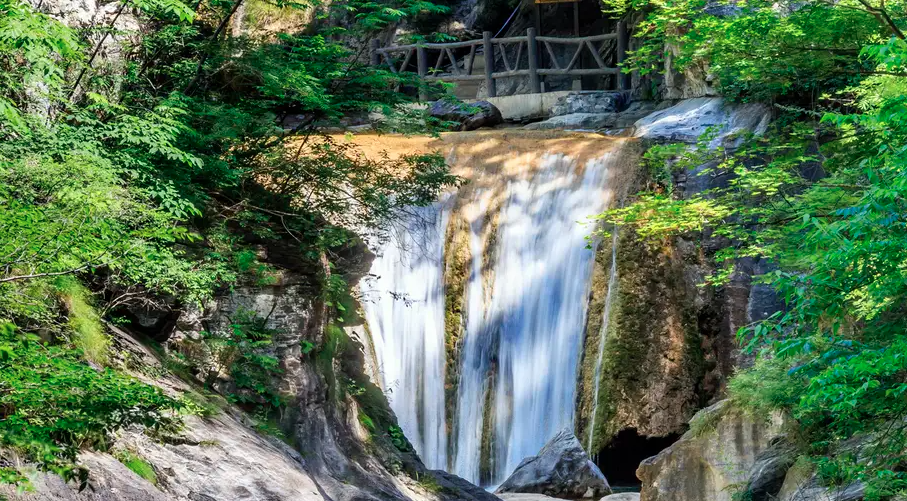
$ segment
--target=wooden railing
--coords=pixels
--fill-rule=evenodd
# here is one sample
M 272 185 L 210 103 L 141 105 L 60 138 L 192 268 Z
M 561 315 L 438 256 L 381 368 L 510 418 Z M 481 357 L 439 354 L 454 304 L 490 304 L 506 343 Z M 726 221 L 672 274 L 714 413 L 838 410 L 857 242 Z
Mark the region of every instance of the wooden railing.
M 492 38 L 491 32 L 483 32 L 483 39 L 446 43 L 427 43 L 381 47 L 378 39 L 372 39 L 370 48 L 371 64 L 375 66 L 386 64 L 393 73 L 412 71 L 413 58 L 415 54 L 415 72 L 426 81 L 485 81 L 488 97 L 496 97 L 495 79 L 521 76 L 528 79 L 530 93 L 541 93 L 541 76 L 582 76 L 615 75 L 618 89 L 624 90 L 629 88 L 628 75 L 622 74 L 619 67 L 625 60 L 628 38 L 625 22 L 618 22 L 617 32 L 584 37 L 566 38 L 537 36 L 534 28 L 529 28 L 525 36 L 501 38 Z M 554 45 L 576 45 L 569 63 L 561 67 Z M 480 47 L 484 61 L 484 74 L 473 74 L 475 60 Z M 580 69 L 583 53 L 589 53 L 596 67 Z M 608 47 L 613 49 L 616 66 L 608 66 L 605 60 Z M 499 54 L 504 66 L 504 71 L 495 71 L 495 54 Z M 540 46 L 546 50 L 546 57 L 541 58 L 549 67 L 540 67 Z M 429 65 L 429 51 L 437 51 L 438 55 L 433 65 Z M 524 46 L 527 54 L 525 69 L 520 67 Z M 457 56 L 458 50 L 465 59 L 462 69 Z M 508 55 L 508 46 L 513 47 L 510 51 L 513 56 Z M 470 51 L 464 55 L 466 47 Z

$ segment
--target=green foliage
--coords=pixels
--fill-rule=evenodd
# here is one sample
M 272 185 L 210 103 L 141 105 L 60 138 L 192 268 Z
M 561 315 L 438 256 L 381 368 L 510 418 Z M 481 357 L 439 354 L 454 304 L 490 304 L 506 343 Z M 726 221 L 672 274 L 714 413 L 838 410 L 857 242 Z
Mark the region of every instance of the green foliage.
M 739 404 L 761 412 L 782 409 L 800 424 L 812 463 L 828 486 L 864 482 L 868 500 L 884 499 L 907 489 L 907 429 L 904 418 L 907 413 L 907 344 L 903 339 L 907 234 L 903 204 L 907 191 L 907 99 L 904 95 L 907 51 L 903 38 L 904 3 L 820 2 L 786 4 L 737 3 L 738 16 L 718 17 L 692 3 L 653 5 L 648 35 L 681 44 L 679 64 L 707 61 L 726 91 L 741 98 L 769 98 L 786 101 L 774 128 L 762 137 L 739 137 L 740 147 L 731 148 L 708 133 L 697 146 L 661 148 L 649 156 L 673 163 L 672 168 L 690 170 L 707 164 L 706 175 L 722 176 L 728 181 L 693 197 L 680 198 L 666 178 L 659 178 L 635 203 L 604 215 L 609 222 L 634 226 L 645 237 L 659 239 L 706 230 L 728 245 L 714 254 L 720 270 L 710 281 L 725 285 L 739 258 L 760 256 L 777 268 L 755 280 L 775 287 L 787 309 L 738 332 L 739 343 L 759 359 L 754 367 L 735 376 L 730 385 L 731 397 Z M 638 61 L 655 54 L 641 51 L 636 56 Z
M 420 486 L 424 489 L 428 491 L 436 494 L 440 493 L 444 490 L 442 486 L 438 483 L 437 479 L 430 473 L 426 472 L 420 476 L 417 476 L 417 481 Z
M 152 465 L 131 451 L 124 449 L 117 449 L 113 454 L 120 462 L 140 477 L 155 485 L 158 483 L 158 477 Z
M 388 434 L 390 438 L 392 443 L 396 448 L 402 452 L 407 452 L 411 450 L 411 447 L 402 430 L 399 426 L 395 425 L 391 425 L 388 429 Z
M 281 372 L 277 358 L 267 353 L 271 349 L 275 331 L 267 326 L 267 319 L 259 316 L 251 311 L 240 309 L 231 317 L 229 329 L 225 331 L 203 332 L 200 341 L 183 341 L 188 363 L 200 373 L 202 381 L 207 387 L 211 387 L 221 378 L 229 378 L 235 391 L 226 394 L 229 400 L 254 406 L 261 405 L 276 408 L 282 406 L 283 400 L 276 387 L 274 380 Z
M 371 417 L 363 412 L 359 412 L 358 418 L 360 423 L 368 430 L 373 433 L 377 430 L 374 422 Z
M 66 308 L 68 316 L 68 323 L 73 335 L 72 343 L 83 355 L 85 359 L 96 364 L 104 365 L 107 361 L 110 340 L 97 313 L 90 303 L 89 291 L 73 277 L 63 276 L 56 279 L 54 284 Z
M 832 2 L 813 0 L 805 2 L 776 2 L 765 0 L 747 0 L 743 2 L 708 2 L 704 0 L 685 0 L 670 2 L 659 0 L 603 0 L 607 10 L 621 13 L 632 9 L 648 13 L 635 30 L 641 40 L 641 47 L 633 53 L 627 69 L 634 68 L 644 74 L 661 70 L 668 55 L 675 68 L 680 69 L 706 64 L 725 95 L 746 99 L 770 99 L 781 95 L 794 96 L 813 102 L 820 94 L 844 88 L 877 71 L 876 59 L 858 56 L 868 47 L 884 43 L 893 36 L 903 39 L 905 5 L 904 1 L 882 2 L 855 0 Z
M 350 115 L 382 112 L 385 126 L 405 131 L 429 131 L 434 123 L 407 105 L 423 82 L 364 64 L 363 50 L 377 31 L 414 16 L 438 14 L 446 9 L 422 0 L 345 0 L 317 6 L 282 0 L 270 3 L 266 10 L 315 8 L 316 20 L 303 31 L 281 27 L 233 37 L 225 29 L 241 1 L 136 0 L 118 5 L 134 12 L 141 23 L 140 37 L 121 37 L 111 19 L 84 29 L 67 26 L 20 0 L 0 0 L 0 321 L 15 324 L 22 335 L 5 328 L 0 335 L 0 440 L 46 470 L 84 481 L 86 472 L 75 462 L 79 448 L 103 448 L 111 431 L 132 424 L 168 430 L 176 425 L 179 411 L 205 415 L 216 411 L 203 402 L 177 401 L 108 368 L 91 369 L 82 359 L 104 366 L 109 346 L 103 321 L 127 318 L 126 308 L 197 304 L 240 283 L 258 285 L 275 283 L 278 263 L 262 263 L 262 249 L 278 246 L 295 266 L 316 271 L 338 323 L 350 305 L 340 271 L 329 261 L 358 241 L 352 231 L 379 233 L 408 206 L 430 204 L 440 191 L 459 182 L 438 155 L 367 158 L 350 147 L 320 136 L 317 129 Z M 280 370 L 272 351 L 272 334 L 260 319 L 238 314 L 227 332 L 209 333 L 194 351 L 167 358 L 167 368 L 186 377 L 195 365 L 209 383 L 225 375 L 231 398 L 268 415 L 283 402 L 273 383 Z M 324 346 L 302 345 L 329 369 L 343 349 L 345 337 L 333 333 Z M 121 45 L 121 66 L 108 64 L 98 42 Z M 26 481 L 16 469 L 0 468 L 0 481 L 19 483 Z M 28 333 L 40 333 L 49 343 L 44 345 Z M 322 23 L 328 17 L 344 29 Z
M 175 413 L 181 408 L 180 403 L 164 395 L 160 390 L 108 369 L 94 369 L 83 363 L 77 354 L 62 347 L 43 344 L 34 336 L 17 333 L 13 325 L 5 324 L 0 331 L 0 406 L 3 410 L 0 422 L 0 442 L 3 446 L 17 450 L 41 469 L 59 474 L 66 479 L 77 479 L 84 484 L 87 479 L 87 470 L 76 463 L 77 455 L 82 448 L 104 447 L 112 431 L 135 425 L 164 432 L 175 430 L 180 423 Z M 23 480 L 12 478 L 16 483 Z

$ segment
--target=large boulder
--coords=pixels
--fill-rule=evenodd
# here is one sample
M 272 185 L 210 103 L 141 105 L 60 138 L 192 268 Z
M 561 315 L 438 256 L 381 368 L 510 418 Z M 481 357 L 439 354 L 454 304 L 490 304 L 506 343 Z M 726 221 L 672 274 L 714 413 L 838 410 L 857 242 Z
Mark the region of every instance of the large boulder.
M 499 109 L 488 101 L 479 101 L 471 103 L 449 100 L 439 100 L 432 103 L 429 112 L 431 116 L 445 122 L 457 123 L 456 130 L 467 131 L 478 129 L 482 127 L 492 127 L 503 123 L 503 117 Z
M 555 497 L 572 499 L 581 498 L 598 498 L 611 493 L 611 488 L 599 468 L 591 461 L 572 431 L 565 429 L 560 432 L 547 443 L 536 456 L 524 459 L 506 481 L 498 488 L 497 493 L 536 493 Z
M 725 400 L 699 412 L 691 421 L 691 429 L 674 444 L 657 455 L 642 462 L 637 471 L 637 476 L 642 482 L 641 501 L 732 501 L 737 490 L 744 488 L 755 478 L 764 476 L 763 488 L 784 475 L 786 468 L 785 461 L 774 452 L 783 435 L 783 420 L 780 415 L 754 416 L 735 408 L 729 401 Z

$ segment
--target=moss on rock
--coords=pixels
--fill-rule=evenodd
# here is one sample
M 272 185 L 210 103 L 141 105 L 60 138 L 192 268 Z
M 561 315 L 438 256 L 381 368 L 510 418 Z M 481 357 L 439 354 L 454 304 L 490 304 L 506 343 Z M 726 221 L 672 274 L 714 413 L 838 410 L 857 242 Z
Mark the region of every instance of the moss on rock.
M 599 386 L 599 404 L 591 453 L 599 452 L 621 429 L 634 428 L 643 436 L 663 436 L 683 430 L 687 421 L 711 396 L 702 393 L 701 383 L 707 371 L 703 347 L 703 336 L 717 336 L 716 332 L 700 332 L 702 317 L 710 314 L 697 299 L 696 278 L 689 275 L 684 255 L 673 241 L 655 243 L 641 240 L 633 231 L 622 232 L 617 249 L 618 285 L 611 309 Z M 601 277 L 592 297 L 578 399 L 577 431 L 588 438 L 594 396 L 594 367 L 597 358 L 603 305 L 607 287 L 601 288 Z M 610 261 L 611 247 L 603 244 L 596 259 Z
M 445 241 L 444 255 L 446 264 L 444 272 L 445 297 L 445 410 L 447 431 L 450 436 L 455 434 L 460 362 L 459 353 L 465 322 L 465 314 L 466 288 L 468 284 L 471 258 L 469 243 L 469 223 L 458 214 L 454 212 L 448 225 Z M 455 455 L 455 441 L 451 440 L 448 443 L 451 458 Z

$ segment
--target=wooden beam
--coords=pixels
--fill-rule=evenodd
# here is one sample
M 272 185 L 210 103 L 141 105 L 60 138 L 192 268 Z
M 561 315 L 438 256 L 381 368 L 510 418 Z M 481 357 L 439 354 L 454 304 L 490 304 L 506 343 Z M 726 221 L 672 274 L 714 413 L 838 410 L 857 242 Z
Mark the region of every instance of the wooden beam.
M 448 48 L 444 49 L 452 65 L 453 71 L 452 71 L 455 75 L 459 75 L 461 72 L 452 50 Z
M 370 66 L 379 66 L 381 57 L 378 51 L 380 44 L 379 39 L 375 38 L 370 40 Z
M 544 44 L 550 56 L 553 65 L 555 69 L 561 69 L 556 56 L 551 46 L 549 41 L 543 41 Z M 540 37 L 535 39 L 540 40 Z
M 470 49 L 470 53 L 468 57 L 468 61 L 466 67 L 466 75 L 471 75 L 474 64 L 475 57 L 476 53 L 476 45 L 471 45 Z
M 573 56 L 571 60 L 565 69 L 568 71 L 572 70 L 578 60 L 583 50 L 584 46 L 581 42 L 577 47 L 577 49 Z
M 541 87 L 538 72 L 538 52 L 535 29 L 530 27 L 527 31 L 527 51 L 529 75 L 530 87 L 531 92 L 536 93 L 541 93 Z
M 426 50 L 424 46 L 416 46 L 418 75 L 423 79 L 428 75 L 428 64 Z M 427 93 L 423 86 L 420 86 L 419 95 L 419 99 L 423 101 L 427 100 Z
M 488 97 L 496 97 L 496 92 L 493 74 L 494 70 L 494 50 L 492 40 L 492 35 L 490 31 L 485 31 L 483 34 L 483 41 L 485 64 L 485 78 L 487 94 Z
M 399 71 L 401 72 L 405 71 L 405 70 L 409 63 L 411 59 L 412 55 L 415 51 L 413 49 L 409 49 L 403 62 L 400 67 Z
M 606 68 L 606 64 L 600 56 L 597 49 L 595 47 L 592 42 L 586 41 L 586 45 L 589 49 L 595 61 L 599 68 Z

